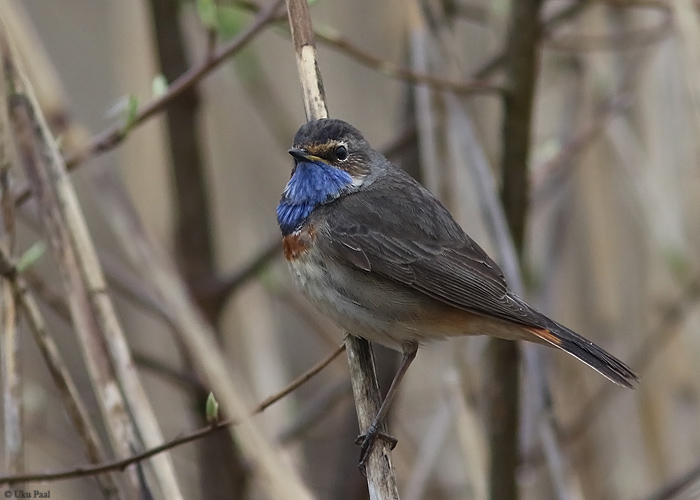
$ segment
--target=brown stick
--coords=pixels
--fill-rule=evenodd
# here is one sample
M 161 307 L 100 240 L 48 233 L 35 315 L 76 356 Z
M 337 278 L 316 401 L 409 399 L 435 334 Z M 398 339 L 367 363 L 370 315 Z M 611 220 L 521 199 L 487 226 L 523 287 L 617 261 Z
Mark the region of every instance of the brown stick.
M 4 281 L 0 286 L 1 299 L 0 308 L 0 358 L 2 386 L 5 457 L 6 468 L 13 473 L 19 473 L 24 471 L 25 439 L 23 421 L 24 408 L 22 394 L 22 368 L 19 355 L 20 346 L 17 328 L 16 298 L 9 283 Z M 0 107 L 0 215 L 2 231 L 0 235 L 0 250 L 10 256 L 15 246 L 15 220 L 14 199 L 10 185 L 10 168 L 16 166 L 17 160 L 13 143 L 11 127 L 7 106 L 4 101 Z M 0 97 L 11 94 L 10 83 L 4 75 L 4 68 L 0 66 Z
M 23 279 L 18 275 L 17 270 L 9 258 L 4 252 L 0 252 L 0 267 L 2 274 L 10 285 L 20 308 L 39 348 L 54 383 L 60 395 L 65 408 L 78 435 L 83 442 L 88 459 L 93 463 L 100 463 L 106 460 L 107 454 L 100 439 L 74 381 L 53 338 L 49 333 L 39 307 L 33 297 L 29 292 Z M 96 478 L 104 497 L 108 499 L 127 498 L 126 492 L 118 492 L 117 484 L 111 475 L 101 475 Z
M 67 289 L 67 296 L 79 343 L 82 349 L 90 377 L 117 456 L 125 457 L 141 447 L 133 424 L 128 417 L 128 412 L 101 333 L 97 324 L 77 262 L 76 250 L 71 243 L 70 231 L 59 209 L 58 198 L 53 189 L 48 170 L 49 154 L 56 151 L 54 142 L 53 148 L 46 130 L 41 128 L 37 121 L 36 109 L 26 94 L 25 81 L 17 72 L 13 53 L 3 31 L 0 41 L 6 80 L 9 86 L 7 98 L 9 103 L 14 136 L 20 158 L 35 191 L 46 233 L 57 260 L 62 277 Z M 130 470 L 128 477 L 133 493 L 147 494 L 135 470 Z
M 528 204 L 528 168 L 534 88 L 537 72 L 537 46 L 541 28 L 539 16 L 542 0 L 523 0 L 512 4 L 509 38 L 505 56 L 507 94 L 504 99 L 504 115 L 502 133 L 502 191 L 501 196 L 511 234 L 518 253 L 522 255 Z M 489 390 L 489 441 L 491 454 L 490 481 L 490 500 L 511 500 L 519 498 L 516 474 L 519 458 L 520 366 L 520 351 L 517 343 L 494 339 L 491 343 L 492 352 Z
M 199 65 L 191 68 L 185 73 L 170 84 L 166 93 L 152 101 L 139 111 L 137 115 L 129 125 L 129 129 L 133 129 L 159 113 L 175 99 L 189 88 L 197 83 L 209 73 L 220 66 L 223 61 L 243 48 L 269 23 L 274 20 L 276 12 L 283 0 L 274 0 L 268 7 L 264 9 L 251 25 L 236 37 L 207 58 Z M 119 125 L 111 128 L 95 136 L 84 150 L 77 152 L 66 158 L 67 169 L 71 170 L 83 161 L 93 156 L 107 151 L 119 144 L 126 138 L 124 126 Z
M 153 448 L 125 459 L 95 465 L 91 465 L 58 472 L 0 476 L 0 484 L 16 484 L 20 482 L 45 481 L 55 481 L 98 474 L 113 471 L 123 470 L 130 465 L 143 461 L 165 451 L 196 440 L 231 426 L 239 425 L 236 420 L 226 420 L 207 427 L 202 428 Z M 327 357 L 298 377 L 282 390 L 259 403 L 248 415 L 252 416 L 260 413 L 295 390 L 313 377 L 327 366 L 345 350 L 345 345 L 341 345 Z
M 317 63 L 313 29 L 306 0 L 287 0 L 287 8 L 306 114 L 308 121 L 328 117 L 323 86 Z M 379 390 L 373 356 L 369 343 L 363 339 L 348 335 L 345 340 L 361 434 L 366 432 L 377 414 L 381 397 Z M 391 500 L 399 498 L 391 457 L 391 445 L 384 440 L 378 440 L 366 461 L 365 471 L 371 499 Z

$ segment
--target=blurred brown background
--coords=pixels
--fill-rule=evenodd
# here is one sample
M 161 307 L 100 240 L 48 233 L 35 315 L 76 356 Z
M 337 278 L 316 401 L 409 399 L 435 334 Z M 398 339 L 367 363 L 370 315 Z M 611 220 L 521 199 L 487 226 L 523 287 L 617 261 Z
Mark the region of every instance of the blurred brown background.
M 518 479 L 523 499 L 600 499 L 644 499 L 700 464 L 700 351 L 698 294 L 700 235 L 700 19 L 691 1 L 581 2 L 578 11 L 542 33 L 530 165 L 532 192 L 523 269 L 530 301 L 630 364 L 643 378 L 636 392 L 619 389 L 568 356 L 542 348 L 564 466 L 555 480 L 541 452 L 541 427 L 525 402 Z M 235 273 L 279 239 L 274 210 L 293 163 L 285 153 L 304 116 L 292 45 L 283 21 L 260 34 L 246 49 L 203 80 L 196 138 L 205 175 L 216 268 L 223 274 Z M 455 95 L 390 78 L 320 41 L 319 57 L 330 113 L 357 126 L 377 149 L 392 147 L 393 157 L 443 199 L 468 233 L 499 261 L 473 182 L 473 159 L 461 153 L 461 144 L 480 149 L 494 170 L 499 165 L 501 104 L 495 93 L 460 96 L 456 101 L 475 129 L 471 139 L 454 128 Z M 66 96 L 42 100 L 47 114 L 63 109 L 92 135 L 122 119 L 109 111 L 125 95 L 135 95 L 143 105 L 151 99 L 151 82 L 160 71 L 151 6 L 168 3 L 182 29 L 189 63 L 195 65 L 206 55 L 207 34 L 192 2 L 27 0 L 4 3 L 3 10 L 24 11 L 43 45 L 21 46 L 22 55 L 45 50 Z M 483 378 L 485 351 L 484 339 L 456 339 L 422 348 L 406 378 L 389 426 L 400 442 L 394 454 L 402 499 L 486 499 L 487 448 L 485 438 Z M 380 58 L 452 81 L 470 81 L 472 75 L 503 48 L 508 30 L 509 2 L 364 0 L 349 2 L 321 0 L 311 6 L 316 29 L 336 31 L 355 46 Z M 236 291 L 217 314 L 221 344 L 232 371 L 246 381 L 251 405 L 274 393 L 333 349 L 343 335 L 311 310 L 291 287 L 280 255 Z M 318 498 L 365 499 L 366 486 L 356 467 L 358 450 L 351 444 L 357 430 L 345 359 L 343 355 L 310 382 L 256 418 L 265 435 Z M 83 163 L 72 175 L 101 257 L 128 267 L 108 223 L 94 180 L 104 169 L 119 173 L 146 228 L 174 255 L 175 204 L 170 146 L 162 115 L 135 129 L 121 147 Z M 184 377 L 195 377 L 162 320 L 111 287 L 121 320 L 166 439 L 203 424 L 190 384 L 164 373 L 163 364 Z M 28 472 L 78 467 L 87 461 L 30 335 L 20 329 Z M 184 498 L 268 498 L 255 469 L 228 454 L 203 456 L 201 445 L 189 444 L 171 451 Z M 100 417 L 70 325 L 47 306 L 45 315 L 97 422 Z M 48 483 L 52 498 L 96 498 L 99 492 L 90 478 Z M 543 20 L 578 2 L 544 1 Z M 26 223 L 21 229 L 22 249 L 43 236 Z M 391 376 L 395 354 L 379 352 L 381 370 Z M 39 269 L 60 290 L 60 285 L 47 255 Z M 236 11 L 241 30 L 254 18 L 245 7 Z M 699 488 L 691 488 L 676 498 L 699 498 Z M 212 445 L 229 440 L 227 433 L 218 433 Z M 487 81 L 498 85 L 502 80 L 498 70 Z

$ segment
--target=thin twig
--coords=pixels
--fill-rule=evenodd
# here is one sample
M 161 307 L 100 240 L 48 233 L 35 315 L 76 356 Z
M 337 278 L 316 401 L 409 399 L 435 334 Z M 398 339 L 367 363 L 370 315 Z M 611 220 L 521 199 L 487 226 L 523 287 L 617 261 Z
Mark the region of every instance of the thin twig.
M 333 30 L 317 28 L 315 32 L 320 42 L 344 53 L 361 64 L 374 70 L 388 77 L 415 84 L 424 84 L 436 90 L 448 90 L 461 95 L 486 94 L 502 94 L 504 90 L 502 86 L 487 80 L 477 80 L 467 81 L 451 80 L 434 76 L 426 72 L 412 70 L 394 62 L 382 59 L 360 48 Z
M 19 356 L 20 346 L 17 328 L 16 298 L 9 283 L 4 280 L 0 285 L 1 300 L 0 305 L 0 358 L 2 385 L 5 457 L 5 464 L 9 471 L 20 474 L 24 469 L 24 454 L 25 441 L 23 421 L 22 374 Z M 16 237 L 14 199 L 10 184 L 10 169 L 17 166 L 18 161 L 13 143 L 11 126 L 6 97 L 11 94 L 11 82 L 5 72 L 5 68 L 0 66 L 0 97 L 2 101 L 0 105 L 0 215 L 2 231 L 0 235 L 0 249 L 4 254 L 11 255 L 14 249 Z
M 668 37 L 671 32 L 673 24 L 673 18 L 670 3 L 655 1 L 638 2 L 634 1 L 612 1 L 612 5 L 622 8 L 644 8 L 658 10 L 661 14 L 662 20 L 655 26 L 622 32 L 618 32 L 610 35 L 599 35 L 595 34 L 556 36 L 551 28 L 544 36 L 544 44 L 547 48 L 560 51 L 575 52 L 603 50 L 613 50 L 617 51 L 629 49 L 638 49 L 658 42 Z
M 478 80 L 469 81 L 451 80 L 435 76 L 423 71 L 416 71 L 389 60 L 383 59 L 361 48 L 331 27 L 314 27 L 314 34 L 320 43 L 339 51 L 357 62 L 390 78 L 416 84 L 424 84 L 437 90 L 449 90 L 461 95 L 480 94 L 501 94 L 504 89 L 493 82 Z M 256 2 L 242 2 L 240 6 L 257 13 L 262 9 Z
M 201 293 L 209 295 L 212 302 L 218 304 L 220 308 L 225 304 L 229 297 L 244 284 L 264 270 L 273 259 L 281 255 L 281 247 L 278 239 L 269 243 L 249 262 L 227 275 L 218 277 L 215 283 L 210 287 L 204 288 Z
M 16 61 L 8 40 L 2 36 L 2 53 L 7 79 L 11 81 L 11 114 L 17 143 L 26 170 L 38 198 L 44 224 L 53 250 L 59 261 L 64 282 L 68 290 L 72 316 L 92 381 L 97 392 L 103 415 L 108 422 L 113 445 L 120 456 L 127 456 L 142 447 L 138 434 L 147 442 L 162 441 L 156 419 L 133 367 L 126 344 L 110 299 L 105 293 L 105 284 L 85 222 L 56 144 L 37 105 L 30 86 Z M 159 489 L 172 498 L 182 498 L 169 457 L 163 456 L 153 462 Z M 129 475 L 132 487 L 147 495 L 145 481 L 134 471 Z
M 678 327 L 692 309 L 700 300 L 700 277 L 695 277 L 685 288 L 680 298 L 675 301 L 663 311 L 659 323 L 646 338 L 632 359 L 631 365 L 640 376 L 646 372 L 651 364 L 665 349 L 678 334 Z M 602 410 L 606 407 L 606 403 L 616 394 L 614 387 L 607 383 L 601 385 L 600 389 L 583 405 L 583 410 L 574 421 L 560 432 L 563 444 L 569 446 L 581 438 Z M 543 459 L 542 450 L 534 449 L 524 453 L 523 462 L 529 465 L 537 464 Z
M 700 491 L 700 464 L 696 464 L 693 468 L 664 486 L 660 489 L 644 499 L 646 500 L 676 500 L 697 498 L 697 496 L 690 496 L 693 492 L 689 491 L 691 486 L 696 485 L 695 495 Z M 679 496 L 685 492 L 687 496 Z
M 575 164 L 572 159 L 597 138 L 611 120 L 629 107 L 631 101 L 623 95 L 616 95 L 608 100 L 588 125 L 578 131 L 563 145 L 558 153 L 544 164 L 536 169 L 536 175 L 530 176 L 533 186 L 530 198 L 533 207 L 541 205 L 545 200 L 549 200 L 571 173 Z
M 190 357 L 194 369 L 203 382 L 215 395 L 221 406 L 221 413 L 238 420 L 239 424 L 234 428 L 229 428 L 231 438 L 236 440 L 244 456 L 249 460 L 261 479 L 260 483 L 272 498 L 294 500 L 311 498 L 310 492 L 297 472 L 281 457 L 276 445 L 268 435 L 264 434 L 256 421 L 246 418 L 249 406 L 244 395 L 246 384 L 235 374 L 230 372 L 211 325 L 192 301 L 186 285 L 169 256 L 144 228 L 127 193 L 113 169 L 105 169 L 97 175 L 96 184 L 105 212 L 109 214 L 108 220 L 124 252 L 129 258 L 134 268 L 150 285 L 171 314 L 171 318 L 178 340 Z
M 191 68 L 170 84 L 166 93 L 155 99 L 141 109 L 128 128 L 131 130 L 159 113 L 175 99 L 189 88 L 198 83 L 201 79 L 220 66 L 222 62 L 242 49 L 269 23 L 274 20 L 278 8 L 282 4 L 282 0 L 274 0 L 258 15 L 251 25 L 230 41 L 217 50 L 200 64 Z M 126 136 L 124 126 L 119 125 L 104 131 L 93 138 L 84 150 L 77 152 L 66 158 L 67 169 L 71 170 L 83 161 L 97 154 L 103 153 L 113 148 L 124 140 Z
M 593 0 L 579 0 L 563 8 L 559 11 L 553 14 L 545 20 L 542 26 L 542 32 L 545 33 L 551 30 L 579 14 L 587 7 L 593 3 Z M 481 67 L 474 72 L 473 77 L 477 79 L 484 79 L 490 76 L 496 71 L 502 67 L 506 59 L 506 52 L 507 48 L 505 48 L 488 59 Z
M 9 485 L 21 482 L 46 481 L 55 481 L 98 474 L 106 472 L 123 470 L 130 465 L 141 462 L 158 454 L 176 447 L 196 440 L 230 426 L 235 426 L 240 423 L 232 418 L 207 427 L 202 428 L 152 448 L 144 452 L 123 459 L 97 465 L 89 465 L 64 471 L 45 473 L 37 473 L 18 475 L 10 475 L 0 476 L 0 485 L 5 484 Z M 327 357 L 305 372 L 280 391 L 262 401 L 249 412 L 249 416 L 257 415 L 292 392 L 319 373 L 346 349 L 343 343 Z
M 278 437 L 281 442 L 288 443 L 296 439 L 300 439 L 305 432 L 315 425 L 331 412 L 337 405 L 351 397 L 352 393 L 350 381 L 345 374 L 333 382 L 329 383 L 303 404 L 304 406 L 294 420 L 285 428 L 280 432 Z
M 0 251 L 0 267 L 3 275 L 10 285 L 34 338 L 73 425 L 85 448 L 88 459 L 91 463 L 103 463 L 106 459 L 108 454 L 105 450 L 75 383 L 52 336 L 47 332 L 46 323 L 36 302 L 28 290 L 26 284 L 9 258 L 5 253 Z M 106 474 L 95 477 L 106 499 L 127 498 L 126 492 L 118 492 L 117 483 L 111 475 Z

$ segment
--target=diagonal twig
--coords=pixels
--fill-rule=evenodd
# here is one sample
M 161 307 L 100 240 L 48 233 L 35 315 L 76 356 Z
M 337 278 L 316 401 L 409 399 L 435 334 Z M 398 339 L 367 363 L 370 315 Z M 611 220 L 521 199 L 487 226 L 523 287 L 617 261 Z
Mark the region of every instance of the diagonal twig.
M 230 426 L 237 426 L 241 421 L 230 419 L 197 430 L 167 442 L 143 452 L 124 459 L 92 466 L 86 466 L 58 472 L 0 476 L 0 485 L 5 484 L 10 485 L 22 482 L 45 481 L 54 481 L 98 474 L 107 472 L 123 470 L 130 465 L 135 464 L 176 447 L 199 439 Z M 320 372 L 345 350 L 345 345 L 340 345 L 336 350 L 297 378 L 280 391 L 259 403 L 249 414 L 250 416 L 258 414 L 288 395 Z
M 73 189 L 57 146 L 38 107 L 30 86 L 16 61 L 13 50 L 4 34 L 1 38 L 3 63 L 9 88 L 10 114 L 20 155 L 33 188 L 37 194 L 43 222 L 52 248 L 59 262 L 63 279 L 68 291 L 71 313 L 89 372 L 111 434 L 112 442 L 118 454 L 125 457 L 142 447 L 141 438 L 148 444 L 162 441 L 158 425 L 131 361 L 128 349 L 111 301 L 105 292 L 104 279 Z M 170 498 L 182 498 L 169 456 L 162 456 L 154 460 L 153 466 L 159 489 Z M 129 476 L 133 487 L 146 495 L 146 485 L 135 470 Z
M 274 20 L 278 8 L 281 4 L 282 0 L 274 0 L 258 15 L 253 23 L 236 37 L 209 56 L 200 64 L 191 68 L 169 85 L 168 91 L 142 108 L 134 119 L 129 125 L 130 130 L 146 121 L 160 112 L 183 92 L 197 83 L 210 72 L 219 67 L 221 63 L 244 47 L 269 23 Z M 102 132 L 93 138 L 84 150 L 77 152 L 66 158 L 67 169 L 71 170 L 83 161 L 93 156 L 107 151 L 119 144 L 126 138 L 125 127 L 121 126 L 116 126 Z
M 85 405 L 78 391 L 77 387 L 53 338 L 49 333 L 38 305 L 28 290 L 24 279 L 20 277 L 15 266 L 4 252 L 0 251 L 0 272 L 10 285 L 15 296 L 19 307 L 24 315 L 41 353 L 54 383 L 60 395 L 69 417 L 84 445 L 88 459 L 93 463 L 101 463 L 107 459 L 107 453 L 91 420 Z M 108 499 L 127 498 L 126 492 L 119 493 L 117 484 L 111 475 L 98 475 L 96 479 L 104 497 Z

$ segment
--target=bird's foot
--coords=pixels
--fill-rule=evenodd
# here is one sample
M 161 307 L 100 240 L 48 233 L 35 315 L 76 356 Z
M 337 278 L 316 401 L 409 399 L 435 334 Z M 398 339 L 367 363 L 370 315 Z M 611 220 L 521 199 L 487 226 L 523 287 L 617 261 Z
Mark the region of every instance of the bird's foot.
M 372 423 L 366 432 L 366 433 L 359 435 L 355 441 L 355 444 L 360 445 L 361 449 L 360 458 L 358 466 L 364 475 L 366 461 L 377 439 L 381 439 L 385 441 L 390 445 L 390 449 L 393 450 L 396 445 L 398 440 L 392 436 L 379 430 L 379 423 Z

